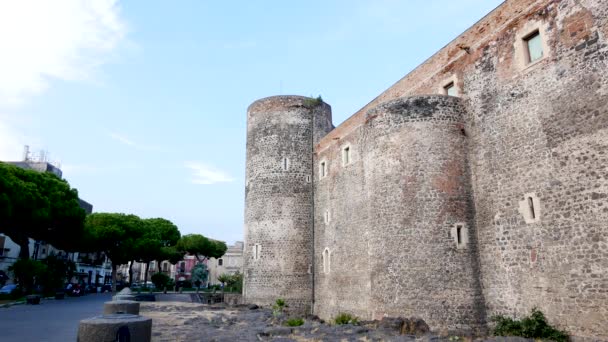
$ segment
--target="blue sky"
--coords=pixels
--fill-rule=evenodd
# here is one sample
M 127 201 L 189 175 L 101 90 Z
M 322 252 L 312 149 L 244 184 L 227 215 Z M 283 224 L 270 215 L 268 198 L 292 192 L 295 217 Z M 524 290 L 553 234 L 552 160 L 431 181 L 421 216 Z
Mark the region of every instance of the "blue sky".
M 335 126 L 339 124 L 502 2 L 498 0 L 454 0 L 400 1 L 395 0 L 277 1 L 165 1 L 67 0 L 45 1 L 22 0 L 0 2 L 0 160 L 19 160 L 25 143 L 35 151 L 48 150 L 51 160 L 60 162 L 66 178 L 97 211 L 134 213 L 142 217 L 164 217 L 175 222 L 183 233 L 199 233 L 231 243 L 243 238 L 243 222 L 246 107 L 256 99 L 277 94 L 320 95 L 332 106 Z

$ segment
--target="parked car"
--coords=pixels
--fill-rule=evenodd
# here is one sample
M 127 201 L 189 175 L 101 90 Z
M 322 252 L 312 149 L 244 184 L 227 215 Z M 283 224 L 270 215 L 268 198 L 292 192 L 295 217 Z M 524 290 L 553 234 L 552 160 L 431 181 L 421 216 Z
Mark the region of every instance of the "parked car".
M 15 284 L 7 284 L 9 285 L 5 285 L 1 288 L 0 289 L 0 294 L 11 294 L 11 292 L 17 288 L 17 285 Z
M 145 287 L 146 287 L 149 289 L 155 289 L 155 285 L 150 281 L 149 281 L 145 283 L 145 286 L 144 283 L 135 283 L 130 286 L 131 289 L 139 289 Z

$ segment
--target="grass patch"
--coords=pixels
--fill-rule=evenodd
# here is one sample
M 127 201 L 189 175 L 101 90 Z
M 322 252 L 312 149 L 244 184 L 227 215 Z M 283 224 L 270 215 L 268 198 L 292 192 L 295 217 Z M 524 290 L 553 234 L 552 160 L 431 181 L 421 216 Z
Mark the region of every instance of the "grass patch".
M 349 324 L 356 324 L 358 323 L 358 319 L 357 317 L 347 313 L 342 313 L 338 314 L 334 319 L 334 323 L 338 325 Z
M 301 318 L 291 318 L 293 319 L 288 319 L 285 323 L 285 325 L 291 327 L 295 327 L 300 326 L 304 324 L 304 320 Z
M 519 336 L 527 338 L 550 340 L 558 342 L 564 342 L 568 341 L 568 336 L 566 332 L 556 329 L 548 324 L 544 315 L 541 311 L 536 308 L 533 308 L 529 316 L 525 317 L 520 320 L 515 320 L 509 317 L 501 316 L 493 316 L 491 320 L 497 324 L 493 332 L 495 336 Z

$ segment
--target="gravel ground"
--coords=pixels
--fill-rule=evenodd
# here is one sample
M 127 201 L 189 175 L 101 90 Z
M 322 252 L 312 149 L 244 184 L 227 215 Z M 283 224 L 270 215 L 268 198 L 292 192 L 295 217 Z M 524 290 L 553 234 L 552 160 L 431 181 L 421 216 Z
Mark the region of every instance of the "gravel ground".
M 450 342 L 470 340 L 454 336 L 442 337 L 427 333 L 420 335 L 402 335 L 395 320 L 378 322 L 363 322 L 359 325 L 328 325 L 317 319 L 307 319 L 301 327 L 289 327 L 282 325 L 284 318 L 274 317 L 271 310 L 258 308 L 254 309 L 244 306 L 209 305 L 179 302 L 150 302 L 141 304 L 141 315 L 149 317 L 153 319 L 152 341 L 159 342 L 224 341 L 341 341 L 443 341 Z M 509 342 L 530 341 L 526 339 L 508 337 L 504 338 L 480 339 L 477 341 L 502 341 Z

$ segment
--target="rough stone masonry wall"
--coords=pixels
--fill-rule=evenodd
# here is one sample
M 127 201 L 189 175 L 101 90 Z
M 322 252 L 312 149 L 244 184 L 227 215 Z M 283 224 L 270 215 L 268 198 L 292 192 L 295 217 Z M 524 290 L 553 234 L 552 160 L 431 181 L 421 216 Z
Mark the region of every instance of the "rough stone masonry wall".
M 463 88 L 471 109 L 468 127 L 471 134 L 471 153 L 477 216 L 476 221 L 479 234 L 483 285 L 489 314 L 501 313 L 523 315 L 536 306 L 543 310 L 552 322 L 578 336 L 608 339 L 608 168 L 608 52 L 605 27 L 608 14 L 608 1 L 573 1 L 549 2 L 517 21 L 485 48 L 477 63 L 463 70 Z M 522 69 L 511 56 L 518 34 L 536 24 L 545 36 L 548 51 L 545 60 Z M 519 210 L 525 194 L 533 194 L 539 199 L 535 206 L 537 220 L 526 220 L 527 203 Z
M 384 101 L 417 94 L 439 93 L 448 81 L 454 81 L 468 109 L 465 130 L 469 138 L 470 159 L 481 269 L 480 274 L 488 317 L 495 314 L 524 315 L 535 305 L 545 312 L 551 322 L 577 336 L 608 339 L 608 223 L 608 36 L 608 2 L 600 0 L 508 0 L 329 134 L 317 145 L 317 150 L 331 149 L 337 139 L 365 124 L 366 111 Z M 521 39 L 537 28 L 542 35 L 545 57 L 532 65 L 525 65 Z M 533 198 L 537 218 L 531 220 L 526 195 Z
M 312 177 L 312 147 L 318 138 L 331 129 L 331 108 L 323 102 L 313 107 L 307 105 L 309 99 L 297 96 L 277 96 L 256 101 L 248 108 L 246 178 L 244 270 L 244 294 L 246 302 L 262 305 L 271 305 L 279 298 L 285 299 L 291 308 L 303 312 L 309 312 L 312 299 L 312 276 L 310 269 L 312 262 L 312 181 L 306 178 Z M 259 257 L 254 259 L 254 248 L 258 245 Z M 312 134 L 315 129 L 324 132 Z
M 363 318 L 370 318 L 370 298 L 372 289 L 368 240 L 375 233 L 369 221 L 369 196 L 366 185 L 361 150 L 362 146 L 359 132 L 356 131 L 347 136 L 343 136 L 328 148 L 315 154 L 315 237 L 315 314 L 327 320 L 331 319 L 341 312 L 347 312 Z M 349 147 L 350 159 L 348 164 L 343 164 L 342 155 L 344 147 Z M 323 255 L 326 249 L 329 256 L 329 273 L 324 272 Z M 321 177 L 320 166 L 322 162 L 326 163 L 326 177 Z M 330 222 L 325 222 L 327 214 Z
M 369 241 L 369 253 L 372 257 L 371 280 L 373 287 L 370 309 L 374 317 L 421 317 L 435 330 L 478 330 L 483 322 L 483 303 L 479 286 L 476 248 L 472 216 L 469 177 L 467 168 L 466 139 L 463 130 L 464 107 L 458 98 L 443 96 L 415 96 L 387 102 L 369 111 L 366 116 L 366 124 L 362 126 L 365 179 L 368 191 L 370 211 L 369 221 L 373 231 Z M 458 234 L 456 226 L 461 227 Z
M 323 318 L 330 318 L 341 312 L 347 312 L 366 318 L 421 316 L 433 329 L 464 330 L 477 330 L 483 323 L 483 304 L 477 275 L 478 269 L 472 213 L 463 119 L 464 108 L 457 98 L 442 96 L 403 98 L 384 104 L 368 112 L 365 125 L 340 138 L 339 142 L 318 153 L 317 162 L 328 164 L 328 175 L 318 180 L 315 196 L 316 213 L 315 254 L 321 256 L 327 247 L 331 255 L 330 273 L 325 273 L 322 256 L 316 259 L 315 312 Z M 350 152 L 350 163 L 344 166 L 343 151 L 346 146 Z M 461 245 L 457 245 L 456 225 L 461 225 Z M 325 213 L 328 209 L 330 220 L 326 223 Z

